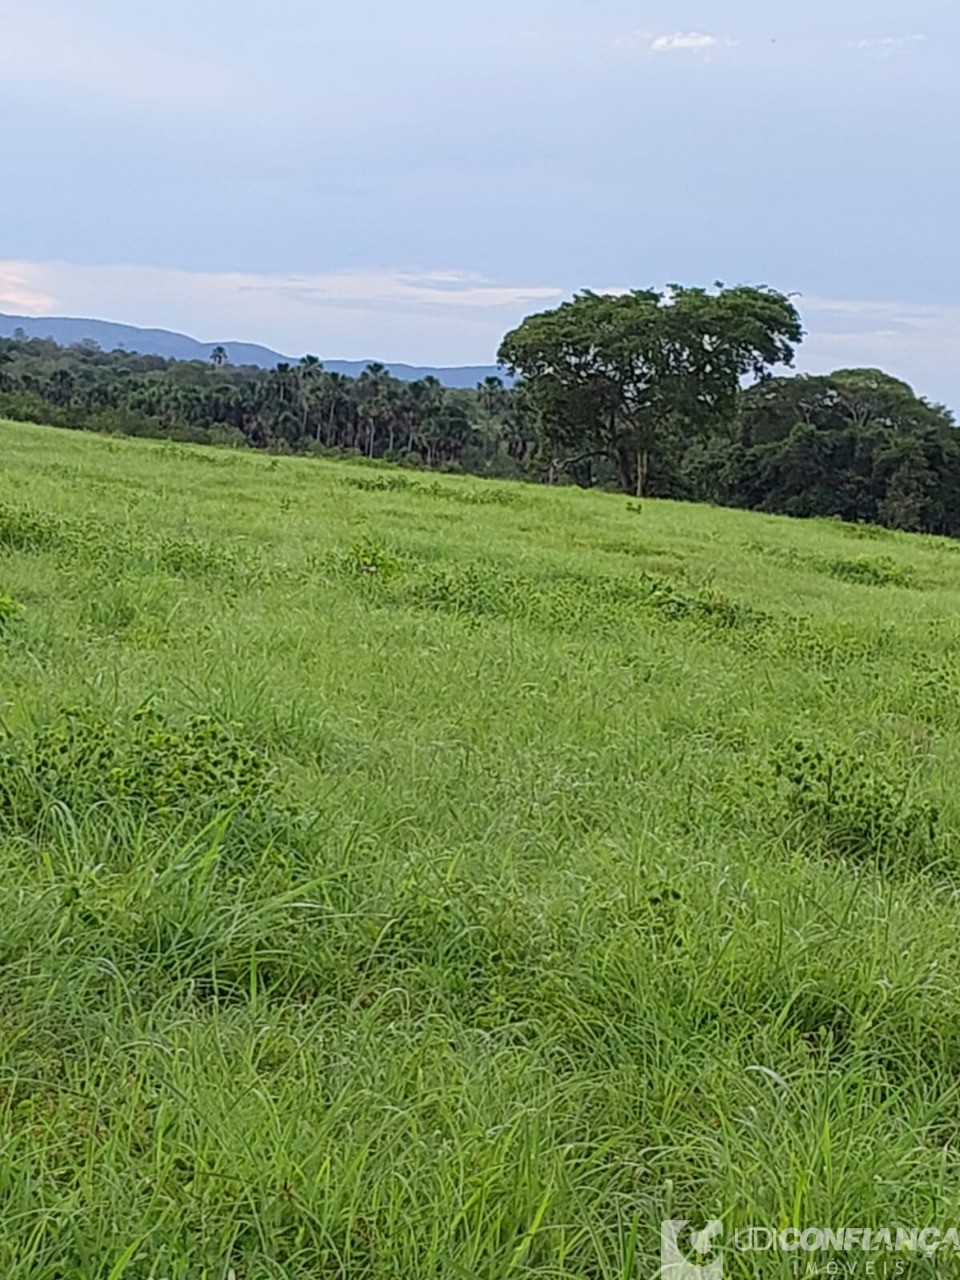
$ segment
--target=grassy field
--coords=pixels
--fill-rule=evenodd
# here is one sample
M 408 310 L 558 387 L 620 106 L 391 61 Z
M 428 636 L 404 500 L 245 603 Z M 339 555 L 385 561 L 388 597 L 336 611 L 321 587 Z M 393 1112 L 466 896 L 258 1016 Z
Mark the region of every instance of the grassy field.
M 0 432 L 0 1268 L 4 1280 L 222 1277 L 375 1280 L 636 1280 L 657 1274 L 661 1218 L 771 1225 L 954 1225 L 960 1216 L 960 893 L 960 542 L 607 495 L 99 437 L 3 423 Z M 727 1255 L 727 1275 L 793 1275 L 794 1260 Z M 908 1275 L 948 1274 L 944 1258 L 909 1261 Z

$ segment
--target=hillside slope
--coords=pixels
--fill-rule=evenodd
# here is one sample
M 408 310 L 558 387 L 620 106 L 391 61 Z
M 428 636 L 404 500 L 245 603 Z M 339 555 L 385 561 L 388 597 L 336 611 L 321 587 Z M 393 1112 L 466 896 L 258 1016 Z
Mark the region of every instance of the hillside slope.
M 5 1152 L 0 1257 L 4 1277 L 214 1275 L 295 1277 L 626 1280 L 657 1273 L 662 1219 L 725 1220 L 727 1276 L 758 1275 L 756 1259 L 729 1249 L 733 1225 L 953 1225 L 960 1199 L 952 1142 L 958 1121 L 960 794 L 960 544 L 876 530 L 555 489 L 103 437 L 0 423 L 0 493 L 0 918 L 5 923 L 0 989 L 0 1136 Z M 764 1276 L 793 1275 L 794 1254 L 764 1260 Z
M 90 339 L 106 350 L 122 349 L 143 354 L 151 354 L 170 359 L 208 361 L 216 347 L 222 346 L 233 364 L 271 368 L 281 361 L 295 361 L 297 357 L 286 356 L 260 345 L 242 342 L 203 343 L 180 333 L 159 329 L 149 329 L 99 320 L 67 317 L 28 317 L 13 315 L 0 315 L 0 337 L 11 337 L 19 329 L 29 337 L 48 338 L 66 347 Z M 393 376 L 403 381 L 414 381 L 432 375 L 447 387 L 471 388 L 488 376 L 496 376 L 502 372 L 495 366 L 424 367 L 383 362 Z M 356 378 L 374 359 L 351 361 L 328 359 L 323 362 L 328 371 Z

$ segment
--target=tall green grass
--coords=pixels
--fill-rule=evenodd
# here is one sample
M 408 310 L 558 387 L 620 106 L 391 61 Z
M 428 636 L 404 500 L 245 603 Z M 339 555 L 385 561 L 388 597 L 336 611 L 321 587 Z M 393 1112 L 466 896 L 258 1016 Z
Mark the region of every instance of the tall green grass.
M 370 468 L 103 438 L 0 424 L 0 1273 L 7 1279 L 211 1277 L 376 1280 L 637 1280 L 656 1274 L 663 1217 L 772 1225 L 953 1225 L 960 1215 L 956 1146 L 960 1106 L 960 793 L 960 543 L 582 492 L 443 478 L 426 483 Z M 757 1260 L 729 1254 L 727 1275 L 759 1275 Z M 762 1275 L 793 1275 L 790 1260 L 766 1260 Z

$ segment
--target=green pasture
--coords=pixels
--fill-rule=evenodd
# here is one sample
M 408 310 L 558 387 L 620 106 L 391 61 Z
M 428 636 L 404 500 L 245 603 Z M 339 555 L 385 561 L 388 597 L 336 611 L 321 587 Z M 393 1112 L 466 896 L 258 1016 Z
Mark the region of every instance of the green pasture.
M 590 492 L 142 441 L 0 423 L 0 1274 L 7 1280 L 227 1280 L 644 1280 L 657 1274 L 662 1218 L 774 1226 L 952 1226 L 960 1222 L 960 541 Z M 727 1253 L 727 1276 L 791 1276 L 794 1261 Z M 907 1275 L 951 1274 L 943 1258 L 909 1258 Z

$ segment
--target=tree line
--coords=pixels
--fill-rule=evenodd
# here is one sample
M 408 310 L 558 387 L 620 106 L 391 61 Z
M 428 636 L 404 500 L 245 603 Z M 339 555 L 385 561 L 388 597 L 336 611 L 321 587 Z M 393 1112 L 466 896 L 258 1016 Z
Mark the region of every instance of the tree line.
M 415 466 L 460 468 L 480 473 L 523 474 L 536 441 L 516 418 L 514 401 L 498 378 L 474 391 L 447 389 L 431 376 L 415 382 L 397 381 L 381 364 L 372 364 L 355 380 L 328 370 L 311 354 L 294 364 L 281 362 L 273 369 L 230 365 L 222 348 L 215 349 L 209 362 L 171 360 L 121 351 L 104 352 L 92 341 L 64 348 L 47 339 L 0 339 L 0 416 L 74 428 L 167 438 L 185 442 L 246 446 L 281 452 L 359 455 Z
M 827 516 L 960 537 L 960 436 L 950 411 L 915 394 L 907 384 L 877 369 L 845 369 L 821 377 L 787 374 L 804 331 L 792 300 L 772 289 L 717 286 L 713 289 L 638 290 L 616 296 L 581 293 L 559 307 L 530 317 L 503 339 L 498 359 L 513 381 L 490 377 L 473 390 L 448 389 L 431 377 L 404 383 L 373 363 L 355 380 L 329 371 L 313 355 L 269 370 L 232 366 L 219 348 L 207 363 L 100 349 L 91 341 L 67 348 L 20 334 L 0 342 L 0 416 L 68 427 L 294 453 L 379 459 L 397 464 L 708 502 L 799 516 Z

